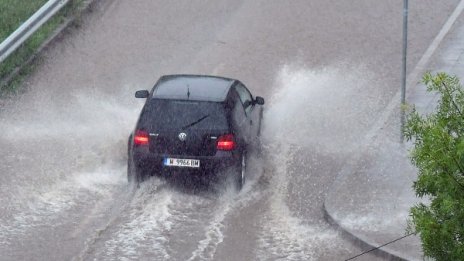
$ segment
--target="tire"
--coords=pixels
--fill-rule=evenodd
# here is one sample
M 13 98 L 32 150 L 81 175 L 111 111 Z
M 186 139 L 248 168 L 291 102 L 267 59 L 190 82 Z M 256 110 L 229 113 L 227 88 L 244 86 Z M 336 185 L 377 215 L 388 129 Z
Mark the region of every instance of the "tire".
M 133 184 L 135 184 L 137 188 L 140 187 L 140 184 L 143 180 L 142 174 L 140 170 L 137 169 L 133 163 L 132 159 L 129 157 L 128 161 L 127 174 L 128 183 Z
M 131 161 L 132 160 L 128 159 L 127 166 L 127 179 L 128 183 L 129 183 L 133 182 L 134 176 L 133 178 L 132 166 Z
M 131 154 L 130 149 L 131 151 L 131 145 L 132 135 L 130 135 L 128 139 L 128 148 L 127 153 L 128 157 L 127 166 L 127 177 L 128 183 L 131 183 L 135 181 L 135 173 L 132 160 Z
M 257 133 L 257 137 L 260 137 L 261 135 L 262 126 L 263 112 L 264 109 L 262 107 L 259 113 L 259 124 Z
M 256 146 L 255 150 L 257 153 L 258 157 L 262 157 L 263 151 L 261 140 L 262 129 L 263 111 L 265 109 L 261 108 L 259 115 L 259 123 L 258 130 L 256 138 L 255 146 Z
M 237 191 L 240 191 L 243 187 L 245 183 L 246 177 L 246 152 L 243 152 L 239 163 L 236 169 L 236 174 L 234 182 L 235 187 Z

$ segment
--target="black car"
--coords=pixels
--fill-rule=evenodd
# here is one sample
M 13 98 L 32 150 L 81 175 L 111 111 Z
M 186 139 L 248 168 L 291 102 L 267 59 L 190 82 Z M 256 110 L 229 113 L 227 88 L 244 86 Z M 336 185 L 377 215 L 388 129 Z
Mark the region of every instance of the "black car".
M 177 172 L 209 178 L 226 175 L 233 180 L 238 189 L 242 187 L 245 181 L 247 156 L 253 146 L 259 146 L 259 139 L 263 110 L 264 99 L 258 96 L 254 98 L 244 84 L 237 80 L 222 77 L 198 75 L 167 75 L 160 78 L 150 92 L 144 89 L 135 93 L 135 98 L 148 98 L 141 112 L 134 131 L 130 135 L 128 146 L 128 180 L 138 184 L 148 176 L 167 174 Z

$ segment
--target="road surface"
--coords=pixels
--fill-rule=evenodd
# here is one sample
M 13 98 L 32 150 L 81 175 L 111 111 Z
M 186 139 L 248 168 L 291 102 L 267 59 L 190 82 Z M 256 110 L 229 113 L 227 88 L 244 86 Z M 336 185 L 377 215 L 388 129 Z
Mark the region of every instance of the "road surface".
M 353 153 L 400 86 L 402 26 L 402 0 L 386 0 L 245 1 L 229 0 L 161 1 L 148 0 L 123 1 L 102 0 L 94 4 L 91 10 L 79 19 L 78 26 L 68 31 L 48 48 L 39 67 L 23 84 L 24 93 L 7 101 L 0 109 L 0 251 L 2 260 L 292 260 L 344 260 L 363 251 L 324 220 L 322 206 L 324 197 L 348 156 Z M 263 133 L 264 150 L 261 155 L 251 154 L 248 182 L 238 195 L 228 187 L 216 189 L 194 185 L 187 178 L 173 182 L 154 178 L 144 183 L 139 190 L 132 189 L 126 182 L 126 141 L 144 101 L 133 99 L 135 90 L 151 88 L 159 76 L 173 73 L 215 74 L 240 79 L 256 94 L 266 98 Z M 442 1 L 423 0 L 410 2 L 408 69 L 416 64 L 457 4 L 458 0 Z M 356 260 L 383 260 L 373 255 L 365 255 Z

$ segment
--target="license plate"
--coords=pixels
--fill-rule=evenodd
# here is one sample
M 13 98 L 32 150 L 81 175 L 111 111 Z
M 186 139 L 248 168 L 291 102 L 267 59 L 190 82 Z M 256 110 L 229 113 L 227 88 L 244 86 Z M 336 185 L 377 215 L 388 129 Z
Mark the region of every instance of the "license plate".
M 200 160 L 190 159 L 185 159 L 169 158 L 165 158 L 164 161 L 164 165 L 167 166 L 187 167 L 195 168 L 199 168 L 200 166 Z

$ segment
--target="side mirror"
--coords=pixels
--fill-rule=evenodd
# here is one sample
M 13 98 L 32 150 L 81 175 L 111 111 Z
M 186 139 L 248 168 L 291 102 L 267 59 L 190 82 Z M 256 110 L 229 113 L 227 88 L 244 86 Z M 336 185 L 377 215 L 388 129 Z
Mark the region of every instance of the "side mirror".
M 254 103 L 260 105 L 264 105 L 265 101 L 263 100 L 265 99 L 259 96 L 256 96 L 255 101 L 254 99 Z
M 140 90 L 135 92 L 135 97 L 138 98 L 148 98 L 149 94 L 150 93 L 146 90 Z

